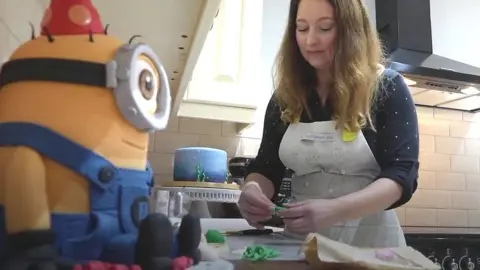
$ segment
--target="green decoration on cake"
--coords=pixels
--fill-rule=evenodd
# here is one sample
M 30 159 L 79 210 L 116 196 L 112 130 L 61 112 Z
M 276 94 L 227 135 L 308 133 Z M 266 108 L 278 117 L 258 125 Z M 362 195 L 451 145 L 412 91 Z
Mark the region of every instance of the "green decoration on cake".
M 196 181 L 199 182 L 201 181 L 201 176 L 202 176 L 201 172 L 202 173 L 200 165 L 197 165 L 196 168 L 196 179 L 197 177 Z
M 203 170 L 202 174 L 202 178 L 201 182 L 206 182 L 210 179 L 209 178 Z
M 231 176 L 232 176 L 230 172 L 227 170 L 226 173 L 226 178 L 225 183 L 228 183 Z
M 206 182 L 210 179 L 209 178 L 206 174 L 204 170 L 202 169 L 200 165 L 197 165 L 196 168 L 196 181 L 199 182 Z

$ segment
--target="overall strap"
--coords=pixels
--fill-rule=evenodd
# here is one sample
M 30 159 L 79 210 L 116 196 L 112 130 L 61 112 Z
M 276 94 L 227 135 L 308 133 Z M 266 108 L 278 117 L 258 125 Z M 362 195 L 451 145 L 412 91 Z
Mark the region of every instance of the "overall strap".
M 107 167 L 113 170 L 119 169 L 106 159 L 87 148 L 65 137 L 51 129 L 42 126 L 37 124 L 21 122 L 0 123 L 0 146 L 24 146 L 29 147 L 37 151 L 41 154 L 74 171 L 82 175 L 100 187 L 104 187 L 104 183 L 99 180 L 99 175 L 103 168 Z

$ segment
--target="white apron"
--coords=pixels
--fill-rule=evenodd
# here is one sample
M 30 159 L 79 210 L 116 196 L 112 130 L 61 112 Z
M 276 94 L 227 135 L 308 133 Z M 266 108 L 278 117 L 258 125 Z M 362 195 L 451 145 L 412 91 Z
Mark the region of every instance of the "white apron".
M 295 171 L 292 181 L 292 195 L 298 201 L 309 199 L 331 199 L 346 195 L 364 188 L 371 183 L 380 172 L 380 168 L 373 155 L 362 132 L 358 133 L 353 141 L 344 140 L 343 131 L 335 129 L 335 121 L 327 121 L 325 122 L 303 123 L 291 124 L 287 130 L 281 143 L 279 152 L 280 158 L 286 167 Z M 337 241 L 360 247 L 379 248 L 405 246 L 405 239 L 397 217 L 394 210 L 387 210 L 364 218 L 342 222 L 326 229 L 318 229 L 318 233 Z

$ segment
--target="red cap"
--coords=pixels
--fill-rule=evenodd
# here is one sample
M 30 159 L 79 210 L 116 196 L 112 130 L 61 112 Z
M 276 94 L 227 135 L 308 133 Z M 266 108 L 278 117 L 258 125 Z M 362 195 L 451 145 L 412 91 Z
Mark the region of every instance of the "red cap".
M 41 25 L 42 30 L 41 34 L 45 36 L 47 31 L 51 36 L 66 35 L 82 35 L 91 33 L 95 34 L 104 33 L 104 27 L 101 21 L 100 15 L 90 0 L 51 0 L 50 7 L 45 10 L 44 16 Z

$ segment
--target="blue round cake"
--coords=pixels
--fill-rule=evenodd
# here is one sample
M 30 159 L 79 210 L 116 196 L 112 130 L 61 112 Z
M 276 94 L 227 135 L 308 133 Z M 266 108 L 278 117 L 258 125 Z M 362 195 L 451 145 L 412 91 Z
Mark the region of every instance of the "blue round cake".
M 228 159 L 226 151 L 217 149 L 202 147 L 188 147 L 186 148 L 180 148 L 175 151 L 174 158 L 174 170 L 173 175 L 175 181 L 206 182 L 211 183 L 226 183 L 228 176 Z

